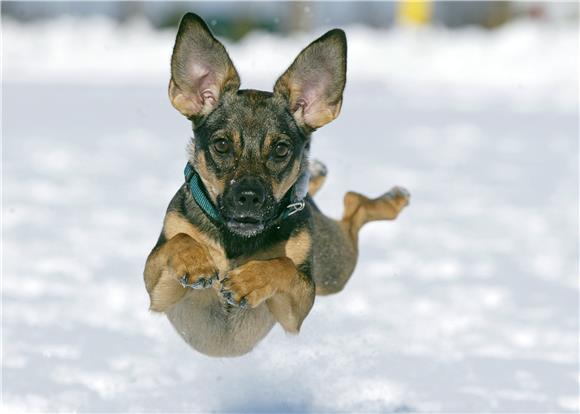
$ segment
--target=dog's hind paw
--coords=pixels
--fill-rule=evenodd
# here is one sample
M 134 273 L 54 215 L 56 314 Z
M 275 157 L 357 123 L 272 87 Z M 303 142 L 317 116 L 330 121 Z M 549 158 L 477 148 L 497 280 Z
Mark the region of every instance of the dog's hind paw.
M 411 196 L 409 191 L 403 187 L 395 186 L 382 196 L 381 198 L 390 200 L 394 202 L 398 208 L 402 208 L 409 205 Z
M 317 160 L 311 160 L 309 165 L 309 169 L 310 177 L 308 185 L 308 192 L 312 198 L 316 193 L 317 193 L 325 182 L 328 171 L 324 164 Z
M 324 165 L 321 161 L 314 159 L 310 161 L 309 166 L 309 170 L 311 177 L 315 177 L 326 176 L 328 172 L 328 170 L 325 164 Z

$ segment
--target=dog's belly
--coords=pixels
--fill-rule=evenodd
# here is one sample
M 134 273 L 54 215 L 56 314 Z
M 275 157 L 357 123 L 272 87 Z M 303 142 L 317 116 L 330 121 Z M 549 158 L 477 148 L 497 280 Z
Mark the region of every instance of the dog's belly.
M 179 302 L 166 312 L 168 318 L 176 330 L 187 343 L 198 351 L 211 356 L 221 357 L 228 356 L 238 356 L 250 352 L 258 342 L 266 336 L 273 326 L 275 322 L 265 302 L 253 309 L 244 309 L 225 306 L 223 302 L 219 299 L 216 291 L 212 288 L 201 290 L 192 290 Z

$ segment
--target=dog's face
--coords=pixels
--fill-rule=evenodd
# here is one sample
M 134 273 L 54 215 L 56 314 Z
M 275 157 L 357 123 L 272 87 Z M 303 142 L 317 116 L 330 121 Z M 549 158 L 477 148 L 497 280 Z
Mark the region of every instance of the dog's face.
M 193 142 L 192 160 L 195 168 L 230 230 L 241 235 L 251 236 L 264 229 L 265 225 L 273 220 L 288 203 L 286 195 L 306 167 L 309 138 L 299 128 L 285 109 L 283 102 L 271 94 L 258 91 L 248 90 L 224 95 L 222 102 L 195 131 L 195 138 Z
M 290 67 L 276 82 L 273 93 L 251 90 L 239 90 L 240 82 L 238 74 L 222 44 L 214 38 L 201 18 L 193 14 L 186 14 L 181 21 L 172 57 L 172 75 L 169 88 L 170 99 L 174 107 L 193 122 L 194 136 L 190 149 L 190 160 L 204 184 L 211 199 L 222 215 L 230 231 L 241 236 L 250 237 L 259 233 L 285 208 L 289 201 L 288 194 L 301 175 L 305 173 L 311 132 L 337 117 L 340 110 L 346 75 L 346 38 L 341 30 L 330 31 L 303 50 Z

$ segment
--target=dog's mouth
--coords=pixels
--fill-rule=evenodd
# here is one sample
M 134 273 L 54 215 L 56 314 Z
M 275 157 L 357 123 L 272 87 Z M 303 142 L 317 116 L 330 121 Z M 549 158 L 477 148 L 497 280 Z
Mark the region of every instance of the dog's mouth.
M 264 230 L 265 226 L 264 222 L 252 217 L 237 217 L 228 220 L 226 224 L 229 230 L 234 233 L 246 237 L 251 237 L 256 235 Z

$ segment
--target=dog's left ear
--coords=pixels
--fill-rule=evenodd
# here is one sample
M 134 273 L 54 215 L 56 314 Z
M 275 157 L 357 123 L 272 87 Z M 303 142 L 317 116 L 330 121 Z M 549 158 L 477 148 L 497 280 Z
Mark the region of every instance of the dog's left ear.
M 188 13 L 181 19 L 171 61 L 171 78 L 169 88 L 169 95 L 172 105 L 180 112 L 188 118 L 193 120 L 207 115 L 217 107 L 220 99 L 225 93 L 237 91 L 240 86 L 240 78 L 223 45 L 214 37 L 205 23 L 200 17 L 192 13 Z
M 314 41 L 301 52 L 289 68 L 277 81 L 274 87 L 274 93 L 284 98 L 288 103 L 290 111 L 299 126 L 314 130 L 334 120 L 339 114 L 342 102 L 342 96 L 346 80 L 346 66 L 347 46 L 345 33 L 339 29 L 333 29 Z

